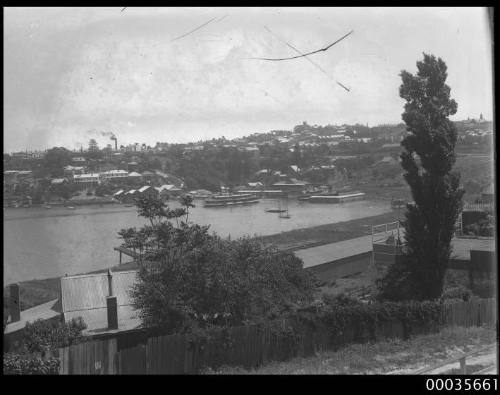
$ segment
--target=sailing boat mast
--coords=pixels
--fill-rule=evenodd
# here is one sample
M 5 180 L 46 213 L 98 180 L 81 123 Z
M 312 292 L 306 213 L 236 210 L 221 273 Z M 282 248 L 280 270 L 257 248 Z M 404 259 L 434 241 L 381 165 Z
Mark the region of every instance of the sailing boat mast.
M 280 201 L 280 210 L 279 217 L 282 218 L 290 218 L 290 216 L 288 212 L 288 204 L 287 200 L 284 200 L 284 208 L 285 209 L 281 210 L 281 199 Z

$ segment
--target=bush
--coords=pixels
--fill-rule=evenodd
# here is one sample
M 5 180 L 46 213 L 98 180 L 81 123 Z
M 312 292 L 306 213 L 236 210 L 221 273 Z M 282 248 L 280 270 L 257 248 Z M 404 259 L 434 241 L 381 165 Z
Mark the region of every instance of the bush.
M 359 302 L 349 297 L 341 296 L 335 298 L 326 298 L 324 306 L 318 309 L 302 310 L 289 316 L 297 321 L 307 323 L 313 327 L 325 327 L 333 341 L 344 335 L 351 336 L 355 340 L 375 340 L 375 334 L 378 323 L 400 321 L 407 337 L 420 328 L 431 330 L 441 323 L 441 316 L 442 306 L 440 301 L 406 302 L 377 302 L 368 304 Z
M 352 306 L 359 305 L 360 303 L 357 299 L 347 295 L 343 294 L 332 295 L 330 294 L 324 294 L 322 298 L 324 304 L 330 306 Z
M 28 322 L 25 327 L 23 337 L 23 346 L 27 353 L 42 353 L 43 356 L 47 352 L 53 351 L 59 348 L 78 343 L 83 339 L 82 332 L 87 327 L 81 317 L 77 319 L 73 319 L 68 323 L 56 321 L 44 320 L 39 319 L 31 323 Z
M 484 278 L 482 279 L 475 279 L 472 286 L 472 293 L 476 296 L 482 298 L 495 298 L 497 294 L 497 286 L 496 282 L 494 278 Z
M 7 375 L 57 375 L 59 371 L 59 359 L 54 357 L 42 358 L 37 355 L 24 354 L 4 353 L 3 358 L 3 373 Z
M 473 295 L 471 290 L 466 288 L 462 286 L 455 286 L 457 287 L 448 288 L 444 291 L 441 297 L 441 300 L 454 299 L 460 299 L 464 301 L 469 301 L 472 297 Z

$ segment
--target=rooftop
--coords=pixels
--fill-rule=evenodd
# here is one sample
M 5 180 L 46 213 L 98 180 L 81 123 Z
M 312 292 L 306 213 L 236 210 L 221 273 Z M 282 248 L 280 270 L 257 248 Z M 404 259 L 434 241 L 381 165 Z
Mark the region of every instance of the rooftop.
M 20 321 L 8 323 L 5 330 L 4 334 L 12 333 L 24 328 L 27 322 L 31 323 L 39 319 L 45 320 L 57 317 L 61 314 L 61 305 L 59 299 L 53 300 L 20 312 Z M 11 320 L 9 315 L 8 322 Z
M 83 178 L 99 178 L 99 174 L 97 173 L 88 173 L 86 174 L 82 174 L 74 175 L 75 180 L 76 179 Z
M 107 325 L 107 310 L 106 299 L 110 294 L 108 278 L 108 273 L 93 274 L 65 277 L 61 278 L 61 290 L 62 310 L 65 321 L 71 320 L 73 318 L 82 317 L 87 325 L 86 334 L 93 334 L 97 333 L 108 332 Z M 137 277 L 137 270 L 132 271 L 112 272 L 112 295 L 117 297 L 118 315 L 118 331 L 133 329 L 140 325 L 140 321 L 137 310 L 134 309 L 130 292 Z

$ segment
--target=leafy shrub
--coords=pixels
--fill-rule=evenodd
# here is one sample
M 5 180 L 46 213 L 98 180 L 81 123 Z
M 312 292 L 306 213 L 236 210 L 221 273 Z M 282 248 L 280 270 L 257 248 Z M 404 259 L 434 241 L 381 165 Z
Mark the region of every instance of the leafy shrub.
M 58 348 L 67 346 L 78 343 L 83 339 L 82 332 L 86 327 L 86 325 L 81 317 L 77 319 L 72 319 L 69 323 L 59 321 L 41 320 L 37 320 L 32 323 L 27 323 L 24 330 L 23 337 L 23 345 L 27 353 L 42 353 L 43 356 L 46 352 L 55 350 Z
M 473 295 L 471 290 L 466 288 L 462 286 L 458 286 L 454 287 L 445 289 L 441 297 L 441 300 L 452 299 L 460 299 L 464 301 L 469 301 L 472 297 Z
M 482 279 L 475 279 L 472 286 L 472 293 L 476 296 L 482 298 L 492 298 L 496 297 L 497 293 L 497 286 L 495 278 L 484 278 Z
M 303 309 L 290 315 L 290 318 L 309 325 L 314 328 L 322 327 L 326 329 L 334 342 L 345 335 L 351 336 L 355 340 L 374 340 L 378 323 L 399 321 L 403 326 L 406 336 L 411 335 L 415 328 L 433 329 L 441 323 L 441 315 L 442 307 L 439 301 L 386 302 L 377 302 L 366 304 L 341 295 L 335 298 L 329 297 L 325 298 L 325 303 L 320 309 Z
M 322 302 L 323 301 L 325 305 L 334 306 L 332 305 L 343 306 L 350 306 L 359 305 L 360 303 L 357 299 L 344 294 L 338 294 L 334 295 L 328 294 L 324 294 L 322 298 Z
M 38 355 L 8 353 L 4 353 L 3 358 L 3 373 L 7 375 L 54 375 L 58 374 L 59 368 L 59 359 L 54 357 L 43 358 Z

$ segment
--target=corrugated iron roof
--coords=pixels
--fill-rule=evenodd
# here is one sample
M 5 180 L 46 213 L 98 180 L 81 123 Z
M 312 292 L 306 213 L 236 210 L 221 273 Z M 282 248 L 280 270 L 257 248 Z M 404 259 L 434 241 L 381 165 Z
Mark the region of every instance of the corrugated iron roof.
M 117 312 L 118 314 L 118 329 L 114 330 L 108 330 L 107 309 L 103 308 L 88 310 L 84 310 L 68 312 L 64 314 L 65 321 L 67 322 L 74 318 L 82 317 L 87 327 L 83 332 L 84 334 L 88 335 L 106 332 L 115 332 L 133 329 L 137 328 L 141 323 L 138 312 L 133 306 L 118 306 Z
M 99 178 L 99 174 L 97 173 L 88 173 L 84 174 L 74 175 L 74 178 L 78 179 L 81 178 Z
M 12 333 L 24 328 L 27 322 L 31 323 L 39 319 L 45 320 L 53 318 L 59 316 L 61 313 L 61 306 L 59 302 L 59 298 L 31 308 L 20 312 L 20 321 L 12 322 L 8 323 L 5 329 L 4 333 L 7 334 Z
M 65 313 L 69 312 L 93 309 L 106 308 L 106 299 L 109 295 L 108 278 L 108 273 L 101 273 L 97 274 L 66 277 L 61 278 L 62 311 Z M 118 306 L 131 305 L 132 301 L 129 292 L 136 279 L 137 271 L 132 271 L 116 272 L 112 273 L 112 279 L 113 295 L 117 297 L 117 302 Z
M 162 192 L 164 190 L 171 190 L 176 188 L 175 185 L 171 184 L 165 184 L 163 185 L 154 189 L 156 189 L 160 192 Z
M 336 261 L 351 256 L 372 251 L 372 235 L 352 239 L 305 249 L 297 250 L 293 253 L 304 262 L 303 267 L 307 268 Z
M 143 192 L 152 187 L 148 185 L 149 186 L 144 186 L 138 189 L 138 191 L 142 193 Z

